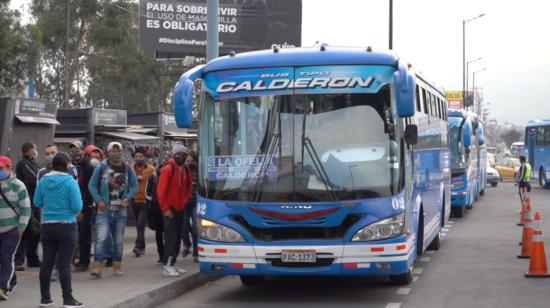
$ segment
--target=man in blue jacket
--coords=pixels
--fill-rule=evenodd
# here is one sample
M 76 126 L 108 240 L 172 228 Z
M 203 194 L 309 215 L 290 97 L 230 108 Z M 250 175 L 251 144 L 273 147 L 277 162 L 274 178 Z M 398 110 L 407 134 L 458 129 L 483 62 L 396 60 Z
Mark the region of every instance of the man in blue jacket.
M 107 146 L 108 154 L 108 159 L 104 160 L 100 165 L 96 167 L 88 186 L 89 191 L 97 205 L 96 227 L 97 233 L 97 241 L 95 245 L 95 261 L 92 268 L 92 276 L 96 278 L 101 278 L 103 263 L 108 236 L 108 234 L 112 234 L 113 244 L 113 274 L 119 276 L 123 274 L 121 262 L 123 251 L 123 237 L 127 219 L 127 212 L 129 203 L 129 199 L 132 199 L 138 190 L 138 185 L 135 173 L 129 165 L 122 161 L 122 145 L 117 142 L 112 142 Z

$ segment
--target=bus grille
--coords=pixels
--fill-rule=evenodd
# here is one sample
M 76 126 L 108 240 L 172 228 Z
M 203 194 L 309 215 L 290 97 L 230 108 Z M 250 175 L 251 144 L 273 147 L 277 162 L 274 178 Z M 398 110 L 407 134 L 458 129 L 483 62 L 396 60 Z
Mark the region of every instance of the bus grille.
M 260 228 L 252 226 L 248 223 L 244 217 L 235 215 L 234 220 L 248 230 L 253 235 L 255 239 L 268 242 L 274 241 L 293 240 L 310 240 L 317 239 L 321 240 L 326 239 L 340 239 L 345 235 L 349 228 L 362 218 L 362 214 L 348 214 L 340 226 L 332 227 L 318 227 L 314 226 L 310 227 L 280 227 Z

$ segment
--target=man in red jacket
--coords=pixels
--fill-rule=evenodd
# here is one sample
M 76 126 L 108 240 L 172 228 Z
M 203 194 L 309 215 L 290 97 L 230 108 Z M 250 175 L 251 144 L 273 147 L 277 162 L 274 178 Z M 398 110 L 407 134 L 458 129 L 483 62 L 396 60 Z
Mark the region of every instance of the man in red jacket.
M 164 217 L 164 234 L 165 256 L 163 274 L 167 276 L 179 276 L 179 274 L 185 272 L 182 268 L 178 270 L 175 266 L 176 258 L 179 252 L 183 227 L 183 221 L 184 209 L 192 192 L 192 177 L 189 169 L 184 163 L 188 154 L 187 148 L 180 144 L 176 144 L 172 150 L 172 157 L 161 170 L 157 190 L 157 194 L 160 207 Z

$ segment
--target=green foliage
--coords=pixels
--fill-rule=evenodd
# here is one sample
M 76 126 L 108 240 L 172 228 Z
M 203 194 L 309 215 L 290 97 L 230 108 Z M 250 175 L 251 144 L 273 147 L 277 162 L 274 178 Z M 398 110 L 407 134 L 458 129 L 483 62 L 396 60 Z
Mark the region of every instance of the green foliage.
M 510 129 L 507 131 L 502 133 L 500 137 L 506 144 L 508 147 L 514 142 L 523 140 L 522 139 L 522 133 L 520 130 L 514 129 Z
M 33 70 L 34 59 L 32 52 L 36 49 L 32 42 L 34 33 L 29 31 L 21 25 L 19 12 L 9 9 L 8 1 L 0 1 L 0 96 L 17 95 L 23 90 L 29 72 Z

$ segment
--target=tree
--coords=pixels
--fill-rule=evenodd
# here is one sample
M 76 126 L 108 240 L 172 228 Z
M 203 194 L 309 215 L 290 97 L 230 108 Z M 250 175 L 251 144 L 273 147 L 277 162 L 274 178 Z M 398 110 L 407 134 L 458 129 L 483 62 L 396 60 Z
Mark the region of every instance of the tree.
M 38 34 L 32 26 L 26 27 L 22 26 L 20 20 L 20 13 L 16 10 L 9 9 L 9 1 L 4 0 L 0 0 L 0 96 L 19 96 L 25 85 L 28 75 L 34 71 L 35 63 L 34 51 L 39 47 L 33 44 L 34 39 Z
M 516 129 L 509 129 L 509 130 L 501 134 L 501 139 L 505 142 L 508 147 L 514 142 L 519 141 L 521 140 L 522 134 L 520 130 Z

